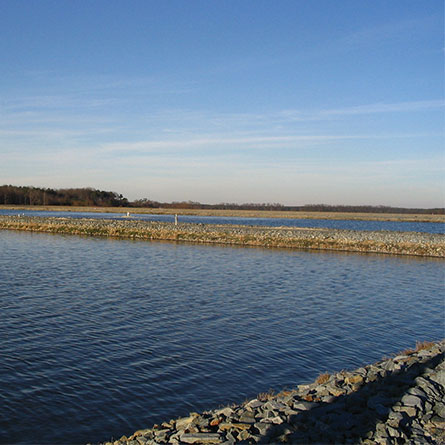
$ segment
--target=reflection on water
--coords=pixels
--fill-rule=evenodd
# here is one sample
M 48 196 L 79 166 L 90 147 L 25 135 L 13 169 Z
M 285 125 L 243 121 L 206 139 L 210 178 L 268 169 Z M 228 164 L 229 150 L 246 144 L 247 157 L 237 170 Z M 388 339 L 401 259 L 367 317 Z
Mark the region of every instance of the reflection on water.
M 201 216 L 181 215 L 179 218 L 180 222 L 191 223 L 214 224 L 224 224 L 247 225 L 281 227 L 300 227 L 376 231 L 380 230 L 421 232 L 441 234 L 445 234 L 445 223 L 380 221 L 307 219 L 273 218 L 253 218 Z M 109 213 L 77 212 L 55 211 L 40 211 L 20 210 L 20 214 L 28 216 L 79 218 L 121 219 L 126 217 L 127 213 Z M 131 214 L 131 219 L 153 221 L 174 222 L 174 215 Z M 0 209 L 0 215 L 17 215 L 18 210 L 10 210 Z
M 444 273 L 442 260 L 382 256 L 167 244 L 0 231 L 0 383 L 0 443 L 82 443 L 118 437 L 163 420 L 254 396 L 271 388 L 281 389 L 314 379 L 320 372 L 354 368 L 415 344 L 416 340 L 441 339 L 444 331 Z

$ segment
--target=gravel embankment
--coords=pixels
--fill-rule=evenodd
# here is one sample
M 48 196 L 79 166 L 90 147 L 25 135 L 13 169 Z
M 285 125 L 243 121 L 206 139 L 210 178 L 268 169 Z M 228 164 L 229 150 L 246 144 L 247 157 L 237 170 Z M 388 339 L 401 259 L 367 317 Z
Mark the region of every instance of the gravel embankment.
M 332 375 L 326 374 L 320 375 L 316 382 L 274 395 L 263 395 L 239 405 L 234 405 L 202 413 L 192 413 L 187 417 L 171 420 L 106 443 L 104 445 L 204 444 L 242 444 L 281 443 L 310 444 L 344 443 L 361 444 L 445 444 L 445 340 L 435 344 L 419 344 L 416 351 L 406 351 L 394 357 L 363 367 L 351 372 L 342 371 Z
M 344 220 L 383 221 L 425 222 L 445 223 L 445 215 L 436 213 L 429 214 L 425 213 L 416 214 L 402 213 L 337 212 L 319 211 L 305 211 L 301 210 L 297 211 L 264 210 L 194 209 L 159 208 L 139 207 L 102 207 L 74 206 L 0 205 L 0 209 L 11 210 L 51 211 L 76 212 L 107 213 L 117 213 L 126 214 L 129 210 L 132 214 L 183 215 L 225 217 L 260 218 L 311 219 Z
M 140 221 L 128 219 L 116 220 L 58 218 L 48 217 L 0 216 L 0 229 L 23 230 L 41 232 L 100 236 L 148 240 L 163 240 L 184 242 L 227 244 L 234 245 L 346 251 L 369 253 L 381 253 L 438 257 L 445 258 L 445 235 L 414 232 L 364 231 L 278 227 L 263 227 L 180 223 L 176 226 L 172 223 Z

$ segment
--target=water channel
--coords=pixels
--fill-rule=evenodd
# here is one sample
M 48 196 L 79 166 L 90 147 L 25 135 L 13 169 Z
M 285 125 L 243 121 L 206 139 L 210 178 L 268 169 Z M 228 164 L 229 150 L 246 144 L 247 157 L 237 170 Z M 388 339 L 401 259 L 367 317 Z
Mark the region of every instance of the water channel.
M 217 224 L 226 224 L 283 227 L 298 227 L 321 228 L 376 231 L 378 230 L 401 231 L 421 232 L 441 234 L 445 234 L 445 223 L 390 221 L 352 220 L 314 219 L 272 218 L 254 218 L 207 216 L 180 215 L 179 221 L 186 223 Z M 12 210 L 0 209 L 0 215 L 16 215 L 19 213 L 28 216 L 55 217 L 66 218 L 89 218 L 112 219 L 121 219 L 126 216 L 126 212 L 120 213 L 82 212 L 53 211 L 17 210 Z M 153 221 L 174 222 L 174 215 L 139 214 L 130 214 L 131 219 Z
M 241 248 L 118 240 L 7 231 L 3 230 L 0 235 L 0 443 L 47 444 L 62 443 L 66 444 L 105 441 L 171 418 L 244 400 L 271 389 L 279 390 L 313 380 L 320 372 L 350 369 L 379 360 L 383 356 L 415 345 L 416 340 L 440 340 L 444 334 L 444 263 L 441 259 L 251 248 Z

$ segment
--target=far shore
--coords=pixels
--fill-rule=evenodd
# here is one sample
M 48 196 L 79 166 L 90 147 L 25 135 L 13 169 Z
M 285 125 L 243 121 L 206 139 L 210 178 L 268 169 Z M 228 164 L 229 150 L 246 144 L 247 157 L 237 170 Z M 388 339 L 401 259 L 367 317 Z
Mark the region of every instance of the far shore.
M 225 217 L 256 218 L 277 218 L 300 219 L 354 220 L 384 221 L 445 223 L 445 215 L 431 214 L 407 214 L 385 213 L 321 212 L 290 211 L 260 210 L 228 210 L 206 209 L 188 209 L 158 208 L 114 207 L 61 206 L 0 205 L 0 210 L 18 210 L 80 212 L 111 213 L 119 213 L 126 214 L 127 212 L 135 214 L 182 215 Z

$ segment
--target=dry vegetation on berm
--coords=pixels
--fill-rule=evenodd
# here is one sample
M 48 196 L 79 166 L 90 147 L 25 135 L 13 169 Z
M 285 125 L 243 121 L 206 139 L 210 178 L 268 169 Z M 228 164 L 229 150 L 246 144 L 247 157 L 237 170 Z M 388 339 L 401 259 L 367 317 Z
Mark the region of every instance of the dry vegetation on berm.
M 156 208 L 102 207 L 60 206 L 32 206 L 0 205 L 0 209 L 11 210 L 59 211 L 70 212 L 120 213 L 125 214 L 128 212 L 135 214 L 193 215 L 198 216 L 232 217 L 253 218 L 277 218 L 300 219 L 319 219 L 352 220 L 390 221 L 411 222 L 426 222 L 445 223 L 445 215 L 433 214 L 409 214 L 375 213 L 364 213 L 320 212 L 292 211 L 260 210 L 229 210 L 207 209 L 190 209 Z
M 58 233 L 144 240 L 159 240 L 168 241 L 260 247 L 329 250 L 368 253 L 379 253 L 438 257 L 445 258 L 445 236 L 440 234 L 418 233 L 414 232 L 366 231 L 277 227 L 270 227 L 202 224 L 181 223 L 176 226 L 172 223 L 134 220 L 124 218 L 120 220 L 56 218 L 0 216 L 0 229 L 21 230 L 37 232 Z

